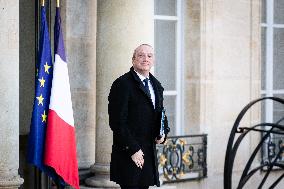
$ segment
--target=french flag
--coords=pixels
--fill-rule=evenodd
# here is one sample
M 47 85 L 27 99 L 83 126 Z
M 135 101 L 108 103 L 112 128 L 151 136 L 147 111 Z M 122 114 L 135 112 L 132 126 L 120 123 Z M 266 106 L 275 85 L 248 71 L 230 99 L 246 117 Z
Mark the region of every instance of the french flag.
M 67 183 L 77 189 L 79 188 L 78 163 L 76 153 L 76 141 L 74 123 L 73 113 L 70 89 L 69 79 L 62 32 L 61 26 L 61 22 L 60 13 L 59 7 L 56 7 L 56 13 L 54 30 L 55 50 L 55 60 L 53 68 L 53 76 L 50 100 L 47 124 L 45 146 L 44 163 L 49 166 L 53 168 L 60 177 Z

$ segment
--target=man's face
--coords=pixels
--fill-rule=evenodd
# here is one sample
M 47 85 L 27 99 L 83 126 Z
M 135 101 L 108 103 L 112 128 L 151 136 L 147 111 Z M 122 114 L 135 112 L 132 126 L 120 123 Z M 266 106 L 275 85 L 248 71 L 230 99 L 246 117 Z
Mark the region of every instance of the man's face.
M 154 62 L 154 54 L 153 50 L 150 46 L 144 45 L 142 45 L 136 49 L 136 51 L 133 62 L 133 66 L 135 70 L 141 73 L 149 73 L 152 66 L 153 66 Z

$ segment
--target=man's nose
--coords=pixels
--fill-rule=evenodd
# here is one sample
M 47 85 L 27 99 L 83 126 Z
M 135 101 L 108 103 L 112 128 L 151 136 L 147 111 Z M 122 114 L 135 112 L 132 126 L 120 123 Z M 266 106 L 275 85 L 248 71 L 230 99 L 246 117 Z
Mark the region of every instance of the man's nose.
M 149 60 L 148 56 L 144 56 L 143 59 L 143 61 L 149 61 Z

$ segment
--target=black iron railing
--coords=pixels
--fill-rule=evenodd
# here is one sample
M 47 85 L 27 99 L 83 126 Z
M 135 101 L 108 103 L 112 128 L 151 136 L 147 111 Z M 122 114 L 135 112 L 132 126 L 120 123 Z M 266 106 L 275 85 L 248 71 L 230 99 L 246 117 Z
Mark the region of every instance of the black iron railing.
M 157 152 L 159 169 L 160 177 L 160 181 L 165 183 L 192 180 L 200 179 L 207 176 L 207 165 L 206 161 L 207 153 L 207 134 L 201 134 L 199 135 L 195 135 L 177 136 L 169 137 L 164 145 L 157 145 Z
M 243 108 L 243 109 L 239 114 L 232 128 L 227 146 L 224 169 L 224 189 L 232 189 L 232 174 L 234 163 L 235 158 L 239 147 L 241 143 L 245 137 L 248 133 L 259 132 L 262 136 L 259 143 L 258 143 L 244 167 L 241 177 L 235 188 L 241 189 L 245 186 L 252 176 L 259 171 L 266 170 L 265 174 L 261 180 L 259 180 L 259 185 L 254 188 L 262 188 L 266 182 L 272 169 L 276 168 L 284 170 L 283 156 L 284 148 L 283 143 L 276 142 L 278 146 L 276 149 L 276 143 L 272 141 L 273 136 L 278 136 L 283 139 L 284 135 L 284 125 L 280 123 L 282 119 L 275 123 L 261 123 L 254 125 L 250 127 L 240 127 L 240 123 L 242 119 L 249 109 L 255 104 L 262 101 L 267 100 L 273 100 L 273 101 L 284 105 L 284 99 L 273 97 L 265 97 L 253 101 Z M 262 152 L 263 151 L 268 148 L 267 157 L 262 159 L 262 164 L 256 166 L 252 166 L 255 159 L 257 159 L 257 155 L 262 148 Z M 269 188 L 273 188 L 280 183 L 284 176 L 283 171 L 278 178 L 272 182 Z M 275 149 L 271 147 L 275 145 Z
M 266 165 L 274 161 L 277 163 L 283 164 L 284 166 L 284 136 L 283 134 L 279 134 L 275 133 L 274 134 L 270 134 L 264 142 L 263 146 L 262 147 L 262 159 L 261 164 L 263 165 Z M 279 125 L 284 125 L 284 117 L 275 123 L 277 123 Z M 263 168 L 263 170 L 267 171 L 267 167 L 265 166 Z M 279 169 L 279 167 L 273 167 L 273 169 Z M 276 131 L 278 130 L 279 132 L 282 130 L 276 129 Z M 263 136 L 265 136 L 264 133 Z

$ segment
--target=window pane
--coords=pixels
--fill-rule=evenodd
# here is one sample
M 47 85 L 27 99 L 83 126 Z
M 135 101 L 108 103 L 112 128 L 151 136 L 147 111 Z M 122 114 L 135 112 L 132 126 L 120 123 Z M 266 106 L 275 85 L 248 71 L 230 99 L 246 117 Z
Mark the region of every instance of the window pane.
M 266 73 L 266 27 L 262 27 L 261 30 L 261 89 L 264 90 L 265 90 Z
M 274 57 L 273 68 L 273 81 L 274 79 L 273 85 L 273 89 L 284 89 L 284 61 L 283 63 L 284 57 L 284 29 L 282 28 L 275 28 L 274 31 L 274 54 L 273 59 Z
M 177 3 L 176 0 L 155 0 L 155 6 L 154 4 L 155 10 L 154 10 L 155 15 L 163 15 L 172 16 L 176 16 Z
M 262 5 L 261 19 L 262 21 L 260 22 L 265 23 L 266 23 L 266 0 L 262 0 L 262 4 L 261 7 Z
M 176 124 L 175 126 L 176 120 L 176 113 L 175 115 L 176 107 L 176 96 L 164 96 L 164 106 L 166 110 L 166 114 L 167 116 L 170 129 L 169 137 L 170 136 L 175 136 L 176 134 Z
M 277 24 L 284 24 L 284 1 L 282 0 L 274 0 L 274 23 Z
M 276 122 L 280 120 L 280 119 L 284 117 L 284 105 L 277 102 L 274 102 L 273 109 L 273 121 Z M 284 99 L 284 94 L 280 94 L 278 95 L 273 95 L 276 97 Z M 282 121 L 281 123 L 283 123 Z
M 175 90 L 176 88 L 175 84 L 176 82 L 176 65 L 175 61 L 176 59 L 176 42 L 175 44 L 176 38 L 176 22 L 174 21 L 162 21 L 159 20 L 155 21 L 155 56 L 156 60 L 155 67 L 155 74 L 162 84 L 166 91 L 167 90 Z

